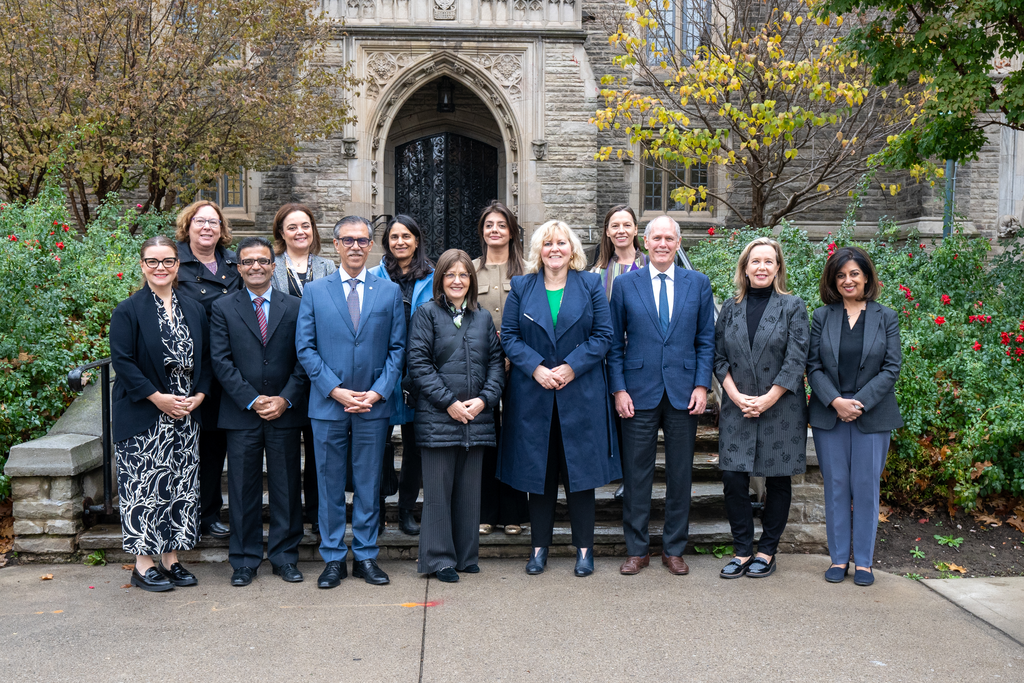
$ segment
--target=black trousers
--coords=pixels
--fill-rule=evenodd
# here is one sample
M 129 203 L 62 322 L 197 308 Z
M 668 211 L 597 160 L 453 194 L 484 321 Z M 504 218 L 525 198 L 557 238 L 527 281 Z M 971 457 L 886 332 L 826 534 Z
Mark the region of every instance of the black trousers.
M 402 445 L 402 460 L 399 481 L 399 495 L 398 506 L 400 510 L 414 510 L 422 483 L 422 466 L 420 450 L 416 442 L 414 423 L 409 422 L 401 425 Z
M 724 501 L 734 540 L 734 552 L 737 557 L 748 557 L 753 554 L 754 523 L 749 491 L 750 474 L 746 472 L 722 471 L 722 477 L 724 492 Z M 787 525 L 792 495 L 790 476 L 766 477 L 766 494 L 762 517 L 762 534 L 757 544 L 758 552 L 774 556 L 781 536 Z
M 318 513 L 319 499 L 317 483 L 314 440 L 311 425 L 301 429 L 304 459 L 302 490 L 304 501 L 304 512 L 303 517 L 304 521 L 311 524 L 318 523 Z
M 688 521 L 691 497 L 692 469 L 697 423 L 697 416 L 692 415 L 685 409 L 675 409 L 666 393 L 657 407 L 650 410 L 635 410 L 634 417 L 622 420 L 623 447 L 622 458 L 624 490 L 623 501 L 623 527 L 626 547 L 628 556 L 642 556 L 650 553 L 649 523 L 659 427 L 664 432 L 666 471 L 665 519 L 663 530 L 663 555 L 682 556 L 688 541 Z
M 529 493 L 528 499 L 531 528 L 531 542 L 533 547 L 547 547 L 552 544 L 553 528 L 557 502 L 558 483 L 560 477 L 565 491 L 572 532 L 572 543 L 577 548 L 593 548 L 596 510 L 594 489 L 571 492 L 556 400 L 552 416 L 544 490 L 543 494 Z
M 267 554 L 273 566 L 298 562 L 298 545 L 303 535 L 301 501 L 300 428 L 280 429 L 264 421 L 259 428 L 248 430 L 225 430 L 228 444 L 231 535 L 229 545 L 229 560 L 233 568 L 258 567 L 263 558 L 262 498 L 264 452 L 266 457 L 266 471 L 270 518 Z
M 225 430 L 215 428 L 211 429 L 204 426 L 200 431 L 199 440 L 200 480 L 200 517 L 201 525 L 205 527 L 220 520 L 220 514 L 223 506 L 222 485 L 222 480 L 227 448 L 227 435 Z
M 460 570 L 479 562 L 479 533 L 477 521 L 479 517 L 479 487 L 483 446 L 469 447 L 422 448 L 424 494 L 417 571 L 422 574 L 433 573 L 445 567 L 452 567 Z
M 499 480 L 496 475 L 497 469 L 498 447 L 483 447 L 480 517 L 479 523 L 502 526 L 513 525 L 521 525 L 529 522 L 529 510 L 526 493 L 517 490 Z M 496 440 L 500 444 L 500 423 L 501 415 L 500 408 L 494 408 Z

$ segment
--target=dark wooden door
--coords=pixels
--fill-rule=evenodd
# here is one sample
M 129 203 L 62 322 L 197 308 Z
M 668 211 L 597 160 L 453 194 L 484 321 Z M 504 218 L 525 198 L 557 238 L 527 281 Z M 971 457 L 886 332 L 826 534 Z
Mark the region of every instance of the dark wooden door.
M 498 195 L 498 154 L 496 148 L 478 140 L 453 133 L 441 133 L 405 143 L 395 149 L 395 213 L 412 215 L 423 231 L 425 247 L 430 258 L 434 260 L 449 247 L 462 249 L 475 258 L 481 255 L 477 226 L 479 211 Z

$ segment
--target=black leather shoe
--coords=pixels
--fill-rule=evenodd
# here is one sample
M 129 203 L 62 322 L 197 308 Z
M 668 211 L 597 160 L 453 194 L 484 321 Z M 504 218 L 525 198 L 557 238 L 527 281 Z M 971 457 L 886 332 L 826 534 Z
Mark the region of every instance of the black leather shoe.
M 295 583 L 303 581 L 303 575 L 294 563 L 288 563 L 279 567 L 275 566 L 272 570 L 273 574 L 281 576 L 284 581 Z
M 746 576 L 749 578 L 762 578 L 767 577 L 774 573 L 776 566 L 776 560 L 774 554 L 767 563 L 764 559 L 756 556 L 749 566 Z
M 734 557 L 720 572 L 720 577 L 724 579 L 734 579 L 746 575 L 751 564 L 754 560 L 754 556 L 750 556 L 745 562 L 741 562 L 739 559 Z
M 478 564 L 471 564 L 460 570 L 456 570 L 464 573 L 475 574 L 480 573 L 480 568 Z
M 368 584 L 375 585 L 385 585 L 390 583 L 388 575 L 378 567 L 376 560 L 372 559 L 358 561 L 354 561 L 352 574 L 354 578 L 363 578 Z
M 526 566 L 526 573 L 530 575 L 537 575 L 543 572 L 546 565 L 548 554 L 548 547 L 542 548 L 533 548 L 531 557 Z
M 150 592 L 160 592 L 173 590 L 174 586 L 169 579 L 160 573 L 155 567 L 151 567 L 146 571 L 144 575 L 140 575 L 137 568 L 133 569 L 130 583 L 134 586 Z
M 438 581 L 449 583 L 453 583 L 458 582 L 460 578 L 457 571 L 452 567 L 445 567 L 434 573 Z
M 420 525 L 416 521 L 412 510 L 399 509 L 399 526 L 402 532 L 408 535 L 419 535 L 421 530 Z
M 624 495 L 624 483 L 619 485 L 613 495 L 614 499 L 621 501 Z
M 228 526 L 219 521 L 217 521 L 208 525 L 204 525 L 202 529 L 202 535 L 207 535 L 219 539 L 226 539 L 230 537 L 230 530 Z
M 197 585 L 198 581 L 194 574 L 187 570 L 179 563 L 173 563 L 169 568 L 165 568 L 159 560 L 155 566 L 161 574 L 169 580 L 174 586 L 179 587 L 192 586 Z
M 347 578 L 348 574 L 346 563 L 343 561 L 332 561 L 327 563 L 325 568 L 318 579 L 318 587 L 322 589 L 329 589 L 339 586 L 342 579 Z
M 237 587 L 242 587 L 250 585 L 253 579 L 257 574 L 257 570 L 255 568 L 247 567 L 240 567 L 235 569 L 231 578 L 231 585 Z

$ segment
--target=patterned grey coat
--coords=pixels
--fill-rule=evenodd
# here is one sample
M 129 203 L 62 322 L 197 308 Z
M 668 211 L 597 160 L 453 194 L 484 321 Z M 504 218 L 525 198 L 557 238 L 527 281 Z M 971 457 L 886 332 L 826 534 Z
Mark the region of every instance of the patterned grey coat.
M 739 392 L 753 396 L 766 394 L 774 383 L 789 390 L 766 412 L 757 418 L 747 418 L 723 391 L 720 419 L 719 468 L 725 471 L 748 472 L 757 477 L 793 476 L 806 470 L 807 406 L 804 378 L 810 335 L 806 306 L 800 297 L 773 292 L 763 314 L 751 347 L 747 330 L 746 299 L 738 305 L 731 296 L 722 307 L 716 326 L 715 373 L 721 383 L 730 372 Z

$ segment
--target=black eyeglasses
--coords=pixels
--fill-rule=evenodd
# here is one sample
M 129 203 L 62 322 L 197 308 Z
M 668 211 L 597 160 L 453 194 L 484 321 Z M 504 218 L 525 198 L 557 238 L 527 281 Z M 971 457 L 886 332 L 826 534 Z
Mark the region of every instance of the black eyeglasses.
M 258 263 L 263 266 L 271 265 L 272 260 L 268 258 L 259 258 L 257 259 L 241 259 L 240 264 L 245 267 L 251 267 L 255 264 Z
M 360 248 L 365 248 L 371 243 L 371 239 L 365 237 L 357 238 L 347 236 L 340 238 L 340 242 L 346 247 L 350 247 L 357 243 Z
M 178 258 L 167 258 L 163 259 L 147 258 L 141 261 L 149 268 L 154 269 L 161 265 L 165 266 L 163 268 L 169 269 L 175 266 L 179 260 Z

